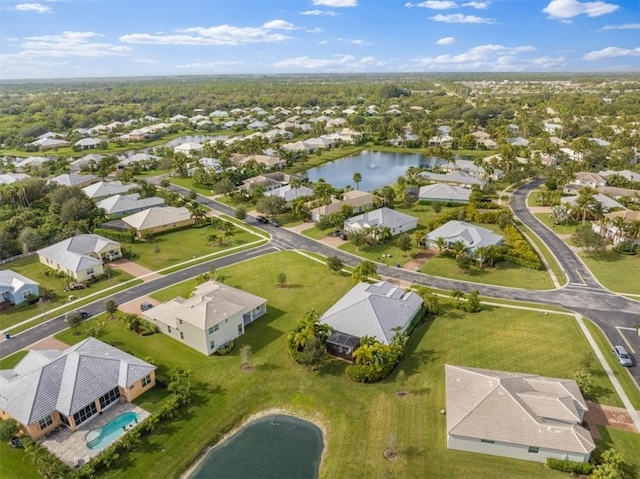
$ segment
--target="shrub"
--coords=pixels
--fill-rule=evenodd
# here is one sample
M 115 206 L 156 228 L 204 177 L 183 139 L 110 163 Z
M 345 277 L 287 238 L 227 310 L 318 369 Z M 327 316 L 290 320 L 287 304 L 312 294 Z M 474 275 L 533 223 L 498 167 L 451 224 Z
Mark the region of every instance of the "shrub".
M 18 423 L 13 419 L 11 418 L 6 420 L 0 421 L 0 442 L 6 442 L 12 439 L 16 433 L 18 429 Z
M 502 230 L 505 236 L 511 244 L 511 248 L 507 247 L 503 248 L 502 259 L 515 264 L 532 269 L 543 269 L 544 267 L 537 253 L 524 237 L 520 231 L 513 225 L 508 225 Z
M 94 234 L 100 235 L 112 240 L 125 243 L 135 243 L 135 230 L 130 230 L 126 232 L 115 231 L 107 229 L 101 228 L 95 228 L 93 231 Z
M 563 460 L 552 458 L 547 458 L 547 466 L 552 469 L 572 474 L 587 475 L 591 473 L 593 466 L 589 463 L 584 463 L 571 461 L 567 460 Z

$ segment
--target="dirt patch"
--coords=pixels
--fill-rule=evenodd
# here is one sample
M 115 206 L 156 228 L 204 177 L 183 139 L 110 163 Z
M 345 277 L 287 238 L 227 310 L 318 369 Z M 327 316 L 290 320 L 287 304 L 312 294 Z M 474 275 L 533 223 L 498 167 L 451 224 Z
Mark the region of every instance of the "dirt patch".
M 423 250 L 417 254 L 406 263 L 404 264 L 404 268 L 416 271 L 420 270 L 423 266 L 433 259 L 438 255 L 438 250 L 428 248 Z
M 135 277 L 140 279 L 145 282 L 155 279 L 161 276 L 161 275 L 152 271 L 145 267 L 138 264 L 133 261 L 126 259 L 120 259 L 110 264 L 111 268 L 123 271 Z
M 55 350 L 62 351 L 68 348 L 70 346 L 65 343 L 56 339 L 52 335 L 25 348 L 25 350 Z
M 396 460 L 398 457 L 398 452 L 392 449 L 386 449 L 383 454 L 385 459 L 392 461 Z
M 628 431 L 637 431 L 633 422 L 630 416 L 625 408 L 616 407 L 587 402 L 588 410 L 584 419 L 588 423 L 591 434 L 596 439 L 601 439 L 597 426 L 602 425 Z
M 551 213 L 552 208 L 548 206 L 530 206 L 529 209 L 531 213 Z
M 160 302 L 148 296 L 144 296 L 133 300 L 123 304 L 119 306 L 118 310 L 125 313 L 129 313 L 136 314 L 141 316 L 142 314 L 140 307 L 140 303 L 147 302 L 155 306 L 161 303 Z

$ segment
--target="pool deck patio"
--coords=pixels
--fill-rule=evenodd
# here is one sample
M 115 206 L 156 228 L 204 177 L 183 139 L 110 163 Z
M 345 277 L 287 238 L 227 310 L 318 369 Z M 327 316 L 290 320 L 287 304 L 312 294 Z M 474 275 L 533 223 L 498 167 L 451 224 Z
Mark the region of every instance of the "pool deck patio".
M 116 402 L 101 414 L 84 424 L 74 432 L 67 428 L 62 426 L 58 428 L 58 432 L 46 438 L 41 438 L 40 443 L 64 462 L 73 467 L 80 466 L 87 463 L 94 457 L 98 455 L 101 451 L 88 449 L 86 445 L 85 437 L 88 432 L 94 429 L 100 428 L 121 414 L 128 412 L 137 412 L 141 421 L 145 419 L 151 414 L 132 403 L 124 402 Z

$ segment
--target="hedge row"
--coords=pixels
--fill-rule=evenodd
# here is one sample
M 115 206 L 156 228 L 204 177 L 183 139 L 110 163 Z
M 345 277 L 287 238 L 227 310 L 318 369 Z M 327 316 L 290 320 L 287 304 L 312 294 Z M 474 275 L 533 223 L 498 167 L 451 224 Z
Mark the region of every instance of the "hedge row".
M 103 228 L 94 228 L 93 233 L 115 241 L 126 243 L 134 243 L 136 239 L 135 232 L 133 229 L 126 232 L 115 231 Z
M 585 463 L 566 460 L 562 460 L 553 458 L 548 458 L 546 462 L 548 467 L 552 469 L 572 474 L 587 475 L 591 473 L 593 467 L 590 463 L 586 462 Z
M 512 225 L 508 225 L 503 228 L 503 233 L 511 245 L 511 248 L 503 254 L 503 259 L 518 265 L 532 269 L 544 269 L 541 259 L 533 248 L 518 229 Z

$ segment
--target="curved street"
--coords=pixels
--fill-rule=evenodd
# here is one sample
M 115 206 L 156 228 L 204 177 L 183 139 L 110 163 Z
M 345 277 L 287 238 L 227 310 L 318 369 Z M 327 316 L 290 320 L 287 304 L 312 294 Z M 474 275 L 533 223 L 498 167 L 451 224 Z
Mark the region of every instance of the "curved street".
M 600 285 L 586 267 L 566 244 L 532 215 L 526 207 L 526 196 L 540 185 L 542 180 L 535 180 L 515 190 L 511 199 L 511 206 L 516 216 L 541 238 L 557 259 L 569 279 L 569 283 L 559 290 L 535 291 L 473 283 L 431 276 L 404 269 L 378 265 L 378 272 L 384 275 L 415 284 L 447 290 L 458 289 L 467 292 L 477 289 L 482 296 L 560 306 L 577 312 L 597 323 L 604 331 L 611 342 L 615 344 L 621 343 L 621 328 L 634 328 L 640 324 L 640 303 L 611 292 Z M 213 264 L 218 268 L 279 250 L 306 250 L 326 256 L 338 256 L 346 265 L 355 266 L 361 262 L 361 258 L 331 247 L 289 230 L 260 224 L 251 217 L 247 217 L 246 222 L 271 234 L 271 241 L 266 245 L 196 265 L 164 276 L 113 295 L 113 299 L 120 304 L 154 292 L 173 284 L 209 271 Z M 4 357 L 28 346 L 65 328 L 63 316 L 59 316 L 0 344 L 0 357 Z M 198 195 L 196 201 L 221 213 L 233 216 L 235 209 L 206 197 Z M 104 299 L 83 307 L 93 315 L 104 311 Z M 625 338 L 636 346 L 636 356 L 640 355 L 640 337 L 627 334 Z M 640 366 L 636 363 L 630 370 L 636 381 L 640 385 Z M 170 189 L 182 194 L 189 194 L 188 190 L 171 184 Z

